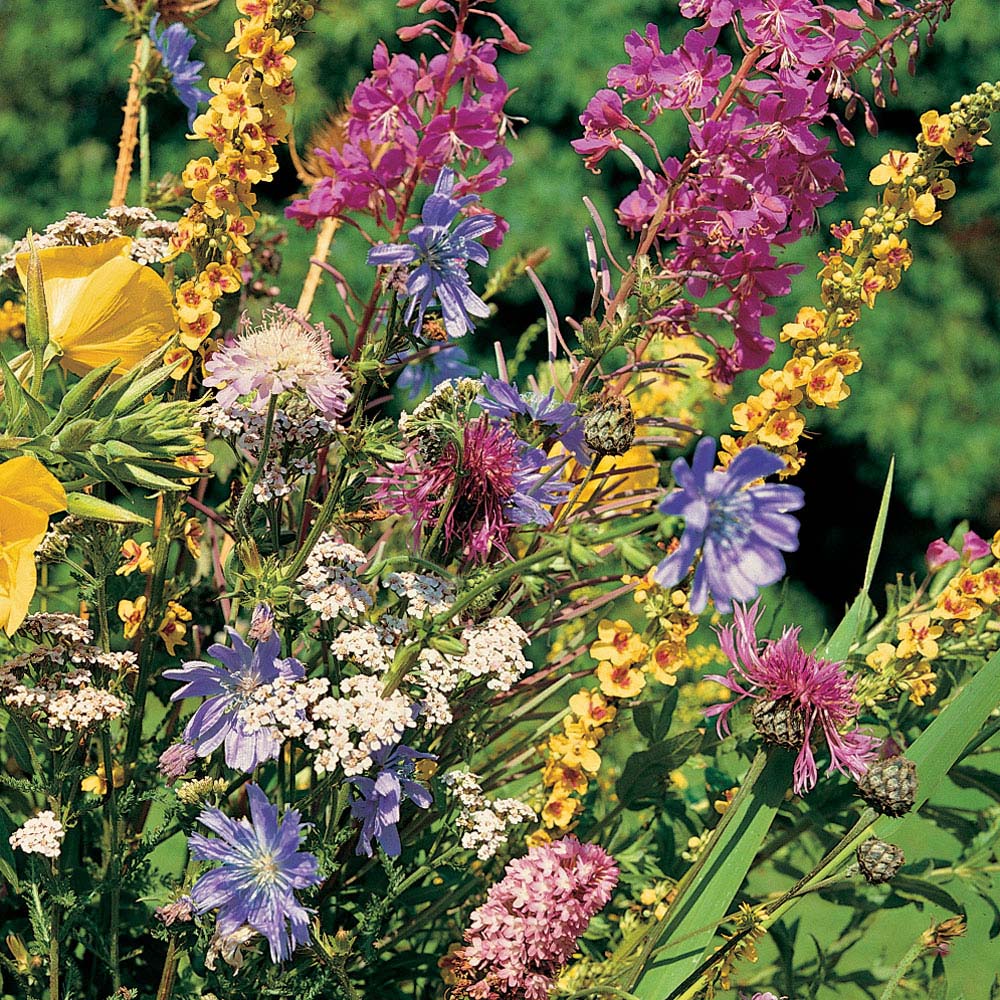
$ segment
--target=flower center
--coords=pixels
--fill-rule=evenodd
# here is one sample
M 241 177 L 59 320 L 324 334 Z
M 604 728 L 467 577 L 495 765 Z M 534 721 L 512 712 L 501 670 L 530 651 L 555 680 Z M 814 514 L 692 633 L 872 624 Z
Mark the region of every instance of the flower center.
M 279 876 L 278 867 L 272 854 L 268 853 L 264 853 L 256 857 L 251 863 L 251 867 L 258 881 L 265 884 L 269 884 L 275 882 Z

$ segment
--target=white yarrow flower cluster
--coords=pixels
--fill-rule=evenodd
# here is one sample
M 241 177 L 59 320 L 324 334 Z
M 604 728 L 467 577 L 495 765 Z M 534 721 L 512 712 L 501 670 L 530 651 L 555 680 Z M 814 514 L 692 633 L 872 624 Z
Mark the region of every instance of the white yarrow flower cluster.
M 8 708 L 30 714 L 35 722 L 70 732 L 81 732 L 122 715 L 127 706 L 123 699 L 93 684 L 93 675 L 89 670 L 80 669 L 64 673 L 58 672 L 45 676 L 35 685 L 14 682 L 11 674 L 5 672 L 0 677 L 4 691 L 4 703 Z
M 392 572 L 385 577 L 382 585 L 407 601 L 406 613 L 408 617 L 420 620 L 431 618 L 448 611 L 455 598 L 454 587 L 448 582 L 431 574 L 411 572 Z
M 65 835 L 64 827 L 51 810 L 45 810 L 30 818 L 8 838 L 12 848 L 28 853 L 40 854 L 52 859 L 57 859 L 60 854 L 62 841 Z
M 313 765 L 318 772 L 333 772 L 339 767 L 347 777 L 365 773 L 373 764 L 372 754 L 381 747 L 398 743 L 405 730 L 416 726 L 414 704 L 398 690 L 382 697 L 382 678 L 366 675 L 357 675 L 342 682 L 340 695 L 329 695 L 330 683 L 324 678 L 301 681 L 280 678 L 269 684 L 260 686 L 251 695 L 251 701 L 239 714 L 248 734 L 265 728 L 277 740 L 299 739 L 316 754 Z
M 481 861 L 490 860 L 508 840 L 509 833 L 515 826 L 536 820 L 536 813 L 527 805 L 513 798 L 488 799 L 481 788 L 479 776 L 469 771 L 457 770 L 444 775 L 443 781 L 459 801 L 461 808 L 455 820 L 456 825 L 462 834 L 461 843 L 464 848 L 475 851 Z
M 373 606 L 373 598 L 353 574 L 368 558 L 354 546 L 338 541 L 328 534 L 323 534 L 307 558 L 305 570 L 297 579 L 304 600 L 307 606 L 326 622 L 340 616 L 350 619 L 357 619 Z

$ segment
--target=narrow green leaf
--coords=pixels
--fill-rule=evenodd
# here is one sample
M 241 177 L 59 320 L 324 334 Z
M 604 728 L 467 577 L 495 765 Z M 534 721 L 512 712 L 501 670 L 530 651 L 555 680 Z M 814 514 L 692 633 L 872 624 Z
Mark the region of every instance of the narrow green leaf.
M 890 461 L 877 518 L 875 530 L 870 546 L 866 564 L 862 593 L 867 594 L 870 588 L 879 554 L 882 546 L 889 506 L 894 472 L 894 455 Z
M 715 934 L 715 928 L 726 914 L 764 840 L 791 782 L 792 754 L 775 752 L 770 755 L 750 794 L 730 807 L 734 811 L 710 856 L 681 898 L 670 908 L 661 928 L 660 939 L 665 945 L 646 966 L 639 981 L 631 990 L 642 1000 L 664 1000 L 698 967 Z
M 16 828 L 5 807 L 0 803 L 0 874 L 13 888 L 15 894 L 19 893 L 19 882 L 17 877 L 15 856 L 9 842 L 9 838 Z

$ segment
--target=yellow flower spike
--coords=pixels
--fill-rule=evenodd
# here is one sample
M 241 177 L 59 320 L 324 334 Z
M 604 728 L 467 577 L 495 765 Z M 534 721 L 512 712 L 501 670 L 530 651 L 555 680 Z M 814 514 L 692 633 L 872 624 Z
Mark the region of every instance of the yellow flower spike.
M 916 153 L 893 150 L 881 157 L 880 164 L 873 168 L 869 175 L 869 182 L 873 185 L 880 186 L 890 183 L 901 184 L 914 173 L 918 160 Z
M 929 191 L 918 195 L 911 187 L 908 200 L 910 217 L 922 225 L 931 225 L 941 218 L 942 212 L 936 208 L 936 199 Z
M 597 660 L 607 660 L 614 666 L 636 663 L 646 656 L 648 648 L 639 636 L 634 634 L 633 626 L 627 621 L 620 619 L 613 622 L 603 618 L 598 625 L 598 638 L 590 647 L 590 655 Z
M 829 360 L 825 360 L 813 369 L 806 384 L 806 391 L 810 400 L 817 405 L 832 408 L 837 408 L 840 402 L 850 395 L 851 390 L 844 380 L 844 373 L 836 364 Z
M 153 568 L 153 561 L 150 553 L 151 543 L 147 541 L 140 543 L 133 539 L 128 539 L 121 545 L 121 554 L 124 560 L 123 564 L 116 569 L 115 574 L 127 576 L 138 570 L 144 574 L 150 573 Z
M 186 645 L 185 635 L 188 630 L 184 622 L 172 609 L 163 618 L 157 631 L 157 635 L 162 639 L 169 655 L 174 657 L 178 646 Z M 190 620 L 190 613 L 186 615 Z
M 22 456 L 0 463 L 0 625 L 9 637 L 20 626 L 27 614 L 36 586 L 36 569 L 34 555 L 48 529 L 49 516 L 66 508 L 66 493 L 58 481 L 34 456 Z
M 119 363 L 112 372 L 123 375 L 167 340 L 178 329 L 168 286 L 153 269 L 134 262 L 125 255 L 131 242 L 126 236 L 92 246 L 66 246 L 43 249 L 38 254 L 42 268 L 49 323 L 48 357 L 58 357 L 63 368 L 80 375 L 117 359 Z M 18 254 L 16 264 L 21 283 L 26 284 L 28 254 Z
M 760 442 L 780 448 L 794 443 L 801 435 L 804 429 L 805 423 L 804 419 L 796 409 L 790 409 L 773 414 L 766 423 L 757 433 L 757 437 Z
M 624 664 L 616 665 L 608 661 L 603 661 L 598 665 L 597 673 L 602 693 L 610 697 L 623 698 L 635 697 L 644 687 L 646 682 L 646 677 L 642 670 L 632 668 Z
M 138 632 L 146 615 L 147 601 L 146 596 L 138 596 L 134 602 L 127 599 L 120 600 L 117 607 L 117 612 L 124 625 L 124 637 L 128 640 L 133 638 Z

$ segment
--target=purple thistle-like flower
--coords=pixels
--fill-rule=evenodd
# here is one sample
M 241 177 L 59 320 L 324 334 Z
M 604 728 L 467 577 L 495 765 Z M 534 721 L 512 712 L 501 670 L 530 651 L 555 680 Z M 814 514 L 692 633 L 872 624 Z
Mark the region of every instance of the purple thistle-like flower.
M 584 466 L 590 465 L 591 456 L 584 439 L 583 422 L 575 405 L 569 402 L 555 403 L 553 388 L 545 395 L 533 392 L 523 396 L 516 386 L 484 374 L 482 378 L 483 387 L 488 394 L 479 396 L 476 401 L 487 414 L 509 421 L 519 438 L 546 451 L 557 441 Z
M 156 13 L 151 20 L 149 34 L 152 45 L 160 55 L 163 66 L 170 74 L 170 83 L 177 97 L 188 110 L 188 127 L 192 129 L 199 103 L 209 99 L 211 94 L 199 86 L 200 72 L 204 66 L 204 62 L 188 59 L 195 42 L 194 36 L 179 22 L 170 25 L 157 35 L 156 30 L 160 15 Z
M 793 771 L 795 793 L 804 794 L 816 784 L 818 774 L 812 747 L 812 737 L 820 732 L 829 750 L 831 761 L 827 773 L 837 770 L 857 778 L 864 774 L 870 761 L 875 758 L 881 741 L 863 733 L 853 724 L 861 707 L 854 697 L 856 678 L 846 674 L 843 663 L 821 659 L 803 650 L 799 642 L 800 627 L 786 628 L 778 640 L 758 640 L 755 630 L 764 610 L 758 601 L 750 608 L 735 606 L 734 623 L 718 630 L 719 644 L 733 666 L 725 676 L 709 675 L 707 679 L 719 682 L 737 695 L 734 700 L 713 706 L 705 712 L 708 717 L 716 716 L 719 735 L 729 734 L 728 716 L 733 706 L 748 698 L 758 701 L 781 702 L 800 717 L 802 740 Z
M 720 611 L 730 611 L 732 600 L 752 600 L 761 588 L 777 582 L 784 575 L 785 565 L 781 552 L 794 551 L 798 546 L 798 521 L 786 512 L 798 509 L 805 503 L 801 488 L 770 484 L 749 486 L 756 480 L 776 472 L 785 466 L 782 459 L 761 446 L 750 446 L 739 453 L 724 471 L 713 470 L 716 443 L 711 437 L 699 441 L 690 468 L 683 458 L 675 460 L 671 469 L 679 488 L 666 497 L 657 508 L 663 514 L 685 517 L 685 528 L 678 548 L 658 565 L 654 579 L 662 587 L 674 587 L 689 571 L 699 548 L 702 554 L 694 574 L 690 605 L 695 614 L 703 610 L 710 595 Z
M 407 234 L 410 244 L 378 244 L 369 250 L 367 261 L 370 265 L 400 265 L 418 263 L 407 279 L 407 293 L 410 299 L 405 318 L 408 324 L 418 314 L 414 332 L 419 335 L 426 310 L 435 300 L 440 307 L 446 331 L 450 337 L 461 337 L 474 327 L 472 316 L 483 318 L 489 316 L 489 307 L 472 290 L 466 268 L 468 260 L 486 266 L 489 258 L 488 250 L 475 241 L 492 231 L 497 222 L 491 213 L 476 214 L 461 221 L 452 232 L 451 224 L 464 207 L 478 200 L 478 196 L 472 194 L 456 199 L 451 197 L 457 175 L 449 169 L 442 169 L 433 190 L 424 203 L 421 215 L 422 222 Z
M 158 765 L 159 772 L 169 779 L 166 784 L 170 785 L 185 775 L 198 755 L 195 747 L 188 743 L 182 742 L 169 747 L 159 756 Z
M 372 839 L 376 840 L 389 857 L 398 857 L 402 851 L 397 827 L 400 817 L 400 808 L 404 799 L 413 802 L 418 808 L 427 809 L 433 801 L 431 793 L 414 778 L 416 760 L 437 760 L 435 755 L 416 751 L 407 746 L 401 744 L 381 748 L 373 754 L 373 759 L 380 769 L 374 779 L 362 776 L 349 778 L 348 782 L 356 786 L 361 796 L 351 802 L 352 817 L 363 821 L 355 854 L 373 856 Z
M 186 662 L 181 668 L 164 671 L 163 677 L 185 683 L 170 697 L 172 701 L 193 697 L 202 697 L 206 699 L 188 722 L 184 732 L 185 741 L 193 745 L 199 757 L 207 757 L 223 743 L 226 765 L 249 773 L 261 763 L 277 756 L 281 745 L 264 727 L 252 733 L 247 732 L 238 713 L 251 702 L 252 691 L 278 678 L 297 679 L 304 676 L 304 666 L 294 658 L 278 658 L 282 641 L 274 630 L 268 638 L 251 649 L 233 629 L 227 628 L 233 647 L 213 644 L 207 652 L 221 662 L 222 667 L 200 660 Z
M 303 828 L 298 810 L 288 809 L 279 824 L 277 809 L 258 786 L 252 784 L 247 787 L 251 819 L 232 820 L 219 809 L 207 808 L 200 813 L 199 821 L 217 835 L 217 839 L 194 834 L 189 837 L 189 847 L 195 859 L 220 862 L 220 866 L 202 875 L 192 887 L 191 897 L 199 915 L 217 909 L 217 933 L 226 937 L 247 924 L 269 941 L 272 962 L 287 960 L 298 945 L 309 943 L 308 912 L 299 902 L 293 891 L 319 884 L 318 861 L 313 854 L 299 850 Z

